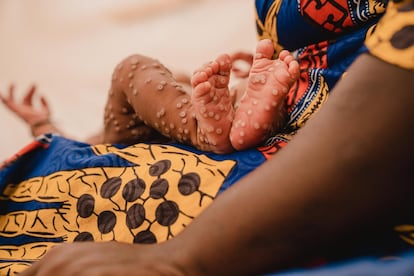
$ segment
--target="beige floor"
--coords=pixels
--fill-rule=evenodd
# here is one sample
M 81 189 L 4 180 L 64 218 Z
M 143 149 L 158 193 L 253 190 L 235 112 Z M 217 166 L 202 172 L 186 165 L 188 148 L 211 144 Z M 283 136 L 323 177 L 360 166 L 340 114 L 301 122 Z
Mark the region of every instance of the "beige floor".
M 51 103 L 54 121 L 66 131 L 78 139 L 82 139 L 98 130 L 101 125 L 102 112 L 112 70 L 118 61 L 132 53 L 140 53 L 156 57 L 171 69 L 189 72 L 220 53 L 240 50 L 253 51 L 256 41 L 254 25 L 253 1 L 227 0 L 78 0 L 0 0 L 0 92 L 4 93 L 11 82 L 16 83 L 18 96 L 22 95 L 26 87 L 32 83 L 37 83 L 41 93 L 47 97 Z M 26 126 L 0 104 L 0 162 L 32 140 Z

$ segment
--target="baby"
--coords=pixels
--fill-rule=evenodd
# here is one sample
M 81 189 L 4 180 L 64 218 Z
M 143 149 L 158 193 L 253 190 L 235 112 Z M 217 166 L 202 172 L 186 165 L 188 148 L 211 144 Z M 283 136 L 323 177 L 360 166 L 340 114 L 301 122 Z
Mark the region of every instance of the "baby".
M 262 40 L 258 43 L 246 84 L 229 89 L 233 60 L 228 54 L 221 55 L 215 60 L 200 67 L 191 78 L 191 91 L 186 91 L 185 87 L 175 79 L 171 72 L 156 60 L 145 56 L 135 55 L 128 57 L 117 66 L 112 77 L 112 83 L 105 109 L 103 134 L 92 142 L 99 143 L 132 144 L 138 142 L 151 141 L 162 136 L 185 144 L 189 144 L 201 150 L 219 153 L 227 153 L 252 147 L 259 144 L 282 127 L 286 119 L 285 96 L 299 76 L 299 65 L 289 51 L 282 51 L 277 59 L 273 61 L 274 48 L 271 40 Z M 36 88 L 32 88 L 26 96 L 22 104 L 15 103 L 12 88 L 8 97 L 0 96 L 6 106 L 30 125 L 34 136 L 47 132 L 61 132 L 49 121 L 50 113 L 46 100 L 41 98 L 42 110 L 34 110 L 32 98 Z

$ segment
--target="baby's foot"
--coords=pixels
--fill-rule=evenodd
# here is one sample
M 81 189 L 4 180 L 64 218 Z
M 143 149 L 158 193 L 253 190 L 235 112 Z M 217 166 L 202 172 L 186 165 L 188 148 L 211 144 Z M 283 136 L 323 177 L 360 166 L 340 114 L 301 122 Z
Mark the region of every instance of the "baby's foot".
M 282 51 L 276 61 L 271 59 L 274 52 L 274 48 L 271 40 L 263 40 L 258 43 L 256 53 L 250 73 L 246 92 L 240 101 L 238 108 L 235 112 L 233 124 L 230 133 L 230 140 L 234 149 L 241 150 L 257 145 L 265 140 L 270 135 L 282 127 L 286 117 L 285 102 L 286 94 L 297 79 L 299 75 L 299 66 L 292 55 L 287 51 Z
M 203 150 L 207 150 L 219 153 L 227 153 L 233 151 L 232 147 L 229 140 L 229 133 L 233 116 L 233 109 L 232 98 L 230 95 L 228 86 L 230 78 L 230 72 L 232 64 L 229 55 L 221 55 L 215 60 L 205 65 L 195 72 L 192 78 L 191 83 L 193 88 L 192 97 L 192 101 L 195 117 L 197 121 L 197 139 L 199 147 Z

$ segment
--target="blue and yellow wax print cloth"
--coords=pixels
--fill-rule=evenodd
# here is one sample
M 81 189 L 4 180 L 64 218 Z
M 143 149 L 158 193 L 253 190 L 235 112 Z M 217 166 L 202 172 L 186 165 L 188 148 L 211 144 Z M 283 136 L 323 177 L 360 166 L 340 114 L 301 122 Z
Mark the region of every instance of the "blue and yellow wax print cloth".
M 175 144 L 137 144 L 126 147 L 119 147 L 112 145 L 101 145 L 93 146 L 49 134 L 41 137 L 8 160 L 0 172 L 0 275 L 9 275 L 26 268 L 30 263 L 39 259 L 54 246 L 64 242 L 87 241 L 109 241 L 114 240 L 129 243 L 149 243 L 162 242 L 175 236 L 215 198 L 218 193 L 264 162 L 265 156 L 255 149 L 224 156 L 200 152 L 188 147 Z
M 174 237 L 214 200 L 216 196 L 271 157 L 288 143 L 293 136 L 322 105 L 337 81 L 344 76 L 346 69 L 358 55 L 368 51 L 385 61 L 410 70 L 414 69 L 413 27 L 414 23 L 413 1 L 401 1 L 397 4 L 370 0 L 330 0 L 326 1 L 306 0 L 297 1 L 285 0 L 273 1 L 256 0 L 258 38 L 271 38 L 277 50 L 285 48 L 295 52 L 300 65 L 301 74 L 298 81 L 289 92 L 287 100 L 289 118 L 283 131 L 276 134 L 260 147 L 227 155 L 220 155 L 197 151 L 190 147 L 177 144 L 160 144 L 142 143 L 125 147 L 114 145 L 100 145 L 92 146 L 50 134 L 38 138 L 4 163 L 0 169 L 0 275 L 12 275 L 27 268 L 31 263 L 43 257 L 53 246 L 66 242 L 115 240 L 130 243 L 148 243 L 161 242 Z M 390 230 L 389 235 L 378 237 L 377 243 L 361 244 L 361 251 L 353 254 L 385 254 L 414 245 L 414 225 L 408 222 Z

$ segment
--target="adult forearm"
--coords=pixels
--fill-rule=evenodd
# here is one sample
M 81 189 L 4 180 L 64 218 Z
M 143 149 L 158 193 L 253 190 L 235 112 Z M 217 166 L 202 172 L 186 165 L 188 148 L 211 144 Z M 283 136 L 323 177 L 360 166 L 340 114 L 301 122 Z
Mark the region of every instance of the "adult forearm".
M 399 215 L 404 217 L 409 195 L 413 192 L 413 174 L 408 161 L 414 153 L 412 142 L 414 113 L 414 96 L 411 91 L 414 85 L 413 72 L 399 69 L 368 56 L 363 56 L 350 69 L 345 82 L 339 83 L 326 105 L 307 125 L 288 146 L 269 161 L 223 194 L 180 235 L 165 245 L 166 249 L 180 247 L 181 265 L 191 271 L 191 275 L 231 275 L 255 274 L 273 269 L 279 269 L 303 262 L 312 256 L 326 253 L 336 242 L 339 248 L 349 236 L 357 232 L 363 237 L 375 226 L 377 232 L 390 228 Z M 372 68 L 376 68 L 376 75 L 371 72 Z M 377 73 L 382 79 L 376 78 Z

